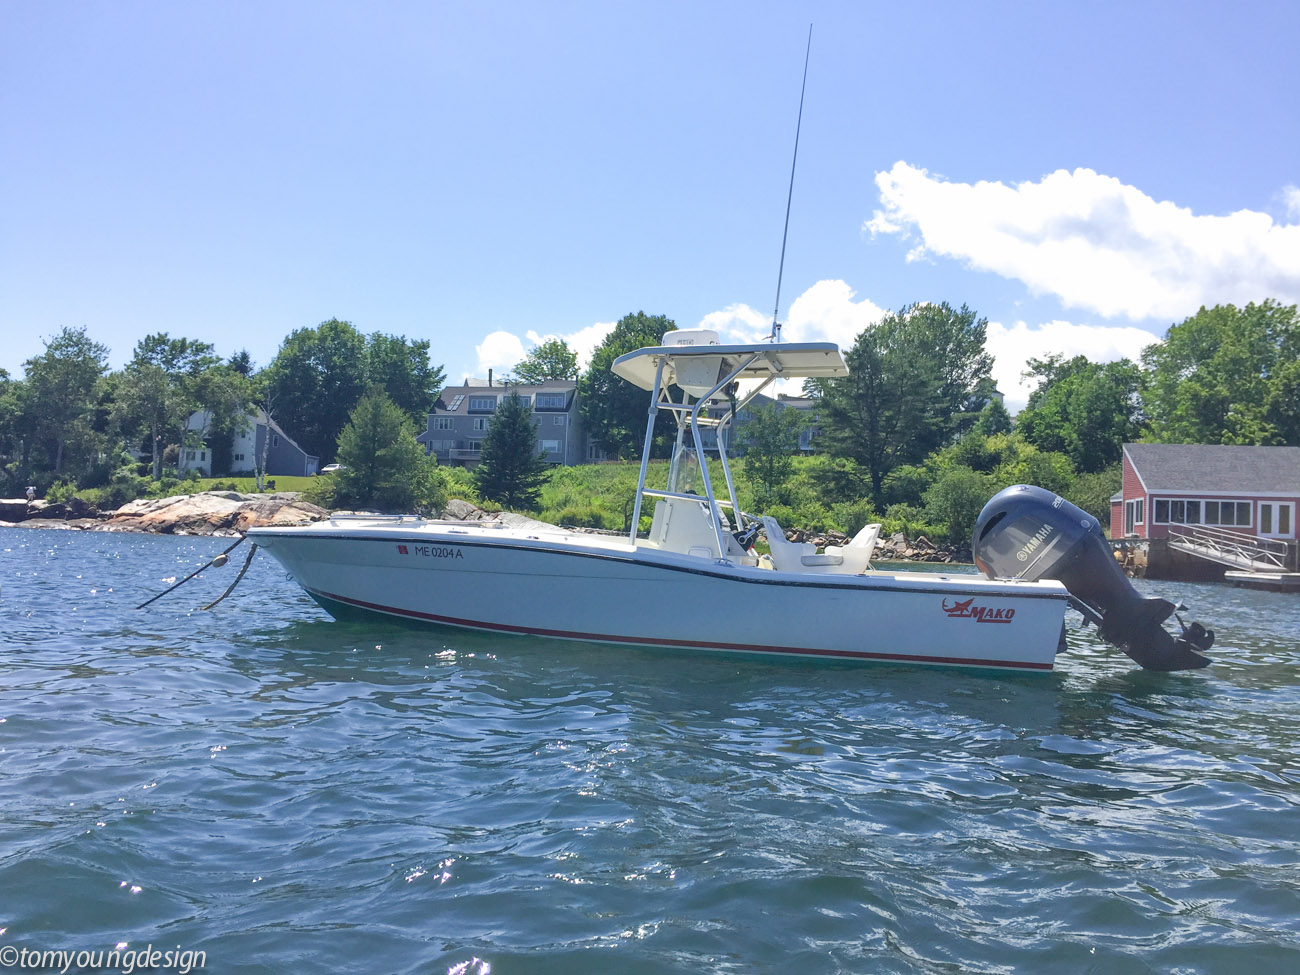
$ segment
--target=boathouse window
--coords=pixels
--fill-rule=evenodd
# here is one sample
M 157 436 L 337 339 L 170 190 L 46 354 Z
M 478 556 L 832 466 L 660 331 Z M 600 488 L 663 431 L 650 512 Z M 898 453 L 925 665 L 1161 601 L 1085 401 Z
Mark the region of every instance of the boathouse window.
M 493 412 L 496 407 L 496 396 L 471 396 L 469 399 L 468 409 L 470 413 L 479 412 Z
M 1145 499 L 1137 499 L 1125 502 L 1125 534 L 1132 534 L 1135 526 L 1144 522 L 1144 505 Z
M 449 430 L 453 429 L 453 419 L 450 417 L 436 417 L 434 420 L 434 430 Z
M 1201 501 L 1194 500 L 1156 499 L 1153 503 L 1154 507 L 1154 523 L 1159 524 L 1201 524 Z
M 1205 501 L 1204 506 L 1204 524 L 1211 525 L 1241 527 L 1249 527 L 1251 523 L 1251 504 L 1247 502 L 1217 501 Z

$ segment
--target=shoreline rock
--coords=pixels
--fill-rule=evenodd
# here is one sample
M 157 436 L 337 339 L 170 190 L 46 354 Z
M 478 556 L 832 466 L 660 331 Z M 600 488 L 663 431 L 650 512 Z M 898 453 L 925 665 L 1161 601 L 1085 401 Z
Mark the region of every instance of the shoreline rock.
M 67 504 L 23 501 L 23 518 L 10 520 L 10 515 L 17 513 L 13 501 L 0 501 L 0 517 L 15 527 L 46 528 L 117 532 L 140 532 L 164 534 L 225 535 L 241 534 L 253 526 L 307 524 L 329 516 L 327 510 L 303 501 L 293 492 L 246 495 L 231 491 L 215 491 L 132 501 L 111 512 L 98 512 L 84 502 Z

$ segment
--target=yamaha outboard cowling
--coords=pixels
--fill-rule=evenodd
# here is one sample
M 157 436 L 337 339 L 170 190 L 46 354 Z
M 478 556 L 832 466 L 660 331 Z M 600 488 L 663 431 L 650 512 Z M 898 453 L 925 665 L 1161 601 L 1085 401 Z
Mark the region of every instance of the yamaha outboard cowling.
M 1101 638 L 1119 647 L 1144 668 L 1166 671 L 1202 668 L 1211 662 L 1201 654 L 1213 644 L 1214 633 L 1197 623 L 1182 626 L 1181 636 L 1174 637 L 1163 625 L 1177 608 L 1165 599 L 1141 597 L 1117 565 L 1097 520 L 1076 506 L 1041 487 L 1018 485 L 1002 490 L 985 505 L 975 525 L 972 548 L 976 564 L 989 578 L 1054 579 L 1061 582 L 1071 594 L 1071 604 L 1098 627 Z

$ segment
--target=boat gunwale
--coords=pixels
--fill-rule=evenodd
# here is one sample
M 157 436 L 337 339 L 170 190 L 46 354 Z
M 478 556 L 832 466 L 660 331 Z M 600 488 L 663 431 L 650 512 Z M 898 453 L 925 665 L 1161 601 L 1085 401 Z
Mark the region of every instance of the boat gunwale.
M 712 561 L 700 565 L 682 564 L 693 556 L 652 548 L 634 548 L 624 542 L 620 548 L 577 544 L 573 533 L 565 540 L 522 537 L 514 534 L 524 529 L 492 529 L 477 537 L 460 536 L 450 539 L 440 535 L 435 538 L 395 530 L 397 526 L 375 528 L 364 534 L 356 529 L 333 532 L 310 526 L 259 527 L 248 531 L 254 539 L 272 537 L 399 544 L 437 544 L 566 555 L 571 557 L 598 559 L 754 584 L 809 588 L 952 595 L 966 593 L 993 597 L 1066 600 L 1069 592 L 1055 580 L 989 579 L 981 575 L 942 576 L 934 572 L 887 573 L 879 570 L 858 574 L 808 573 L 786 572 Z M 577 534 L 575 538 L 592 539 L 603 537 Z M 903 577 L 918 577 L 916 585 Z

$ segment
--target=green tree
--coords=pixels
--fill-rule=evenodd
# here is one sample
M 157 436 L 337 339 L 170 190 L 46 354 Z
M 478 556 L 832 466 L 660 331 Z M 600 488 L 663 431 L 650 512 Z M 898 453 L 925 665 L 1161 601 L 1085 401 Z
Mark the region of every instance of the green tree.
M 365 337 L 349 322 L 332 319 L 312 328 L 298 329 L 289 335 L 260 378 L 264 401 L 274 402 L 277 421 L 309 452 L 328 462 L 333 459 L 338 437 L 363 395 L 372 387 L 382 388 L 413 422 L 421 425 L 444 381 L 442 368 L 429 364 L 429 343 L 378 333 Z
M 1143 374 L 1136 364 L 1127 359 L 1101 364 L 1093 363 L 1082 355 L 1066 361 L 1059 355 L 1043 360 L 1030 360 L 1031 371 L 1043 378 L 1017 420 L 1017 429 L 1026 440 L 1042 450 L 1060 452 L 1069 457 L 1076 470 L 1093 474 L 1120 461 L 1123 443 L 1137 440 L 1146 431 L 1146 416 L 1142 403 Z
M 1141 356 L 1151 375 L 1145 404 L 1152 420 L 1152 435 L 1157 442 L 1281 445 L 1300 445 L 1300 430 L 1295 422 L 1296 361 L 1300 360 L 1300 319 L 1295 305 L 1284 306 L 1271 299 L 1239 309 L 1230 304 L 1201 309 L 1194 315 L 1169 329 L 1163 342 L 1150 346 Z
M 340 434 L 366 391 L 366 339 L 349 322 L 331 319 L 315 327 L 295 330 L 286 338 L 262 377 L 266 396 L 274 401 L 277 421 L 307 452 L 319 456 L 323 464 L 333 460 Z
M 376 332 L 367 337 L 366 344 L 366 380 L 369 385 L 383 388 L 388 395 L 412 420 L 420 428 L 424 427 L 426 418 L 445 382 L 444 372 L 441 366 L 434 366 L 430 360 L 430 342 L 426 340 L 409 340 L 404 336 L 394 336 Z
M 924 492 L 925 520 L 943 527 L 948 542 L 957 543 L 969 540 L 976 520 L 983 506 L 994 493 L 992 478 L 966 467 L 956 466 L 948 469 Z
M 526 384 L 537 384 L 552 380 L 577 380 L 579 373 L 576 354 L 563 339 L 556 338 L 547 340 L 536 346 L 522 361 L 515 365 L 510 381 Z
M 475 486 L 481 498 L 499 503 L 507 509 L 535 509 L 549 468 L 539 450 L 531 412 L 518 395 L 513 392 L 502 398 L 492 416 L 489 430 L 482 443 L 479 463 L 472 474 Z
M 663 334 L 676 328 L 674 322 L 662 315 L 650 316 L 641 311 L 623 317 L 595 351 L 590 365 L 579 381 L 580 407 L 587 433 L 600 448 L 623 459 L 639 457 L 646 429 L 648 393 L 609 371 L 613 361 L 623 354 L 645 347 L 660 346 Z M 674 420 L 664 411 L 660 411 L 655 427 L 656 455 L 665 456 L 675 429 Z
M 343 468 L 331 477 L 334 504 L 340 507 L 396 512 L 440 508 L 445 498 L 444 482 L 433 458 L 428 456 L 417 440 L 411 421 L 383 390 L 376 388 L 364 396 L 355 407 L 338 439 L 337 456 Z
M 844 378 L 814 381 L 813 386 L 820 396 L 821 439 L 835 455 L 854 459 L 870 473 L 873 504 L 882 507 L 884 478 L 899 465 L 916 464 L 972 426 L 981 407 L 992 396 L 991 358 L 984 350 L 986 322 L 965 306 L 956 310 L 944 303 L 908 306 L 861 333 L 845 357 L 851 374 Z
M 1076 476 L 1065 497 L 1085 511 L 1097 518 L 1103 526 L 1110 526 L 1110 498 L 1120 490 L 1122 482 L 1122 465 L 1118 463 L 1108 468 L 1094 473 L 1083 473 Z
M 773 402 L 750 407 L 750 416 L 737 432 L 745 445 L 744 474 L 754 493 L 755 504 L 760 510 L 774 503 L 787 503 L 781 493 L 793 470 L 795 456 L 798 452 L 800 436 L 808 424 L 808 418 L 802 411 Z
M 185 338 L 172 339 L 167 333 L 153 333 L 137 342 L 131 361 L 114 380 L 117 392 L 114 413 L 117 424 L 126 433 L 146 436 L 150 448 L 153 479 L 161 479 L 163 451 L 170 445 L 184 446 L 185 432 L 190 415 L 203 406 L 199 391 L 204 374 L 220 364 L 211 344 Z
M 23 427 L 45 454 L 45 461 L 55 473 L 62 472 L 68 447 L 88 438 L 96 402 L 96 387 L 107 368 L 108 347 L 89 339 L 84 328 L 64 327 L 56 337 L 44 341 L 45 352 L 24 362 Z
M 981 410 L 972 428 L 972 432 L 987 437 L 997 434 L 1008 433 L 1013 429 L 1013 421 L 1002 400 L 996 396 L 991 398 Z

